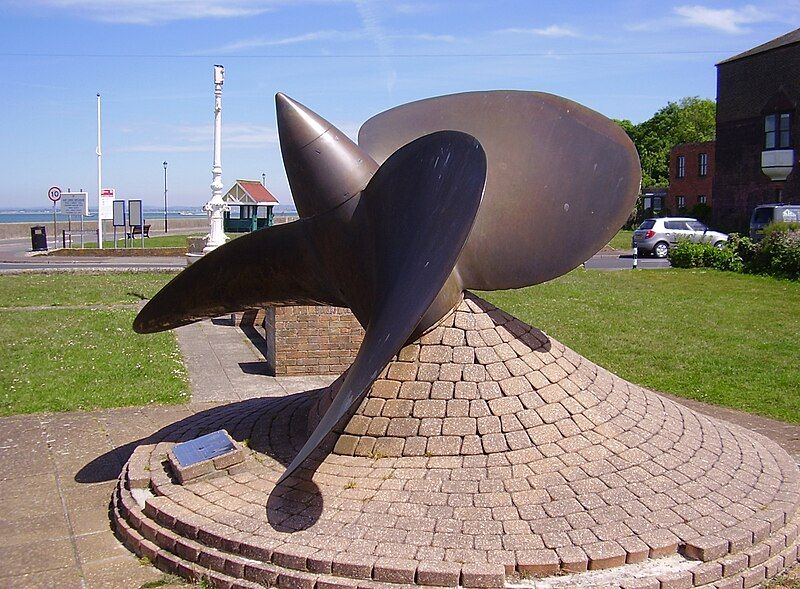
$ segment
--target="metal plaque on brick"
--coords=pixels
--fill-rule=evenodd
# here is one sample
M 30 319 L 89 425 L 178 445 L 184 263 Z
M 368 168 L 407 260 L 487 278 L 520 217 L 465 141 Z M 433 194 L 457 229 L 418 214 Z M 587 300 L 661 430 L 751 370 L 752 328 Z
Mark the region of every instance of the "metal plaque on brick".
M 174 445 L 173 452 L 181 466 L 185 467 L 195 463 L 216 458 L 236 449 L 230 438 L 224 430 L 220 430 L 199 437 L 193 440 Z

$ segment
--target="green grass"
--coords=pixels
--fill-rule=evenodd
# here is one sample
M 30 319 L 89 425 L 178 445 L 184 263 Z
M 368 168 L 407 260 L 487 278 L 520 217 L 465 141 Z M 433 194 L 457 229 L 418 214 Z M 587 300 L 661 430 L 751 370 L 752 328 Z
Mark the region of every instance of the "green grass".
M 150 298 L 173 277 L 174 273 L 162 272 L 122 273 L 108 273 L 94 275 L 82 274 L 28 274 L 0 276 L 0 307 L 16 307 L 49 305 L 54 306 L 129 303 L 135 303 L 143 299 Z
M 145 248 L 169 247 L 188 247 L 188 237 L 194 237 L 201 236 L 205 234 L 199 234 L 187 235 L 183 234 L 177 235 L 163 235 L 150 237 L 144 239 L 144 244 Z M 137 236 L 133 239 L 132 246 L 129 240 L 129 247 L 141 248 L 142 244 L 141 236 Z M 124 247 L 124 232 L 120 232 L 120 237 L 117 242 L 117 247 L 120 248 Z M 103 248 L 114 248 L 114 241 L 110 240 L 107 241 L 103 240 Z M 97 247 L 97 242 L 86 242 L 83 247 L 91 249 Z M 73 247 L 80 248 L 80 243 L 74 243 Z
M 167 273 L 109 273 L 98 275 L 70 274 L 0 276 L 0 350 L 0 415 L 49 411 L 62 411 L 163 403 L 180 403 L 188 400 L 188 381 L 174 335 L 171 331 L 147 336 L 135 334 L 130 328 L 137 308 L 127 306 L 153 294 L 173 276 Z M 95 309 L 58 308 L 58 306 L 81 306 L 99 303 Z M 51 308 L 31 310 L 18 307 L 55 305 Z
M 613 249 L 622 250 L 631 250 L 632 248 L 631 244 L 633 232 L 632 230 L 620 230 L 611 240 L 608 245 Z
M 598 364 L 627 379 L 653 389 L 796 423 L 800 420 L 800 283 L 710 270 L 671 270 L 619 271 L 576 270 L 552 282 L 520 290 L 480 293 L 483 297 L 521 319 L 540 328 Z

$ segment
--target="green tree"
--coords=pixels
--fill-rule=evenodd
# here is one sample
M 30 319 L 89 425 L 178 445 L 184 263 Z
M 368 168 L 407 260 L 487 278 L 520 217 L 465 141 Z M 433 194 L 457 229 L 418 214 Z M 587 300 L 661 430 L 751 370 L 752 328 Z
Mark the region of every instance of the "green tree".
M 637 147 L 642 167 L 643 176 L 642 180 L 643 186 L 666 186 L 669 181 L 669 166 L 668 157 L 670 149 L 675 145 L 682 143 L 707 141 L 715 139 L 715 119 L 716 105 L 713 100 L 696 97 L 686 97 L 676 102 L 669 102 L 649 119 L 637 125 L 628 120 L 615 121 L 621 125 Z

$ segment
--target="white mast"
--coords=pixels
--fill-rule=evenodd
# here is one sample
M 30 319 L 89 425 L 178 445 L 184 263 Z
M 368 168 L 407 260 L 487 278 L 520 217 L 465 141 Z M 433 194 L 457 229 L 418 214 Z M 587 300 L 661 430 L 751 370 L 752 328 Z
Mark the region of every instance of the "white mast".
M 96 149 L 97 161 L 97 184 L 98 188 L 97 192 L 98 198 L 97 222 L 98 230 L 98 248 L 102 249 L 103 245 L 103 229 L 101 212 L 102 190 L 102 162 L 101 139 L 101 98 L 100 93 L 97 93 L 97 145 Z
M 214 65 L 215 100 L 214 111 L 214 138 L 212 176 L 212 182 L 210 186 L 212 190 L 212 198 L 203 208 L 208 213 L 211 227 L 203 252 L 205 254 L 224 244 L 229 239 L 224 235 L 223 220 L 223 212 L 230 209 L 222 198 L 221 145 L 221 107 L 222 87 L 224 79 L 224 67 L 220 65 Z

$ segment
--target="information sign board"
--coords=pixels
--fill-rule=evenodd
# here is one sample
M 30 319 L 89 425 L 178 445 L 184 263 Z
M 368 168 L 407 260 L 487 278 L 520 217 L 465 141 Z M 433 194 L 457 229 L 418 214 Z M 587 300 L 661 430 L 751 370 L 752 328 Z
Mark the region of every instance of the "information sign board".
M 111 188 L 101 190 L 98 209 L 98 219 L 113 219 L 113 202 L 115 198 L 115 189 Z
M 113 200 L 113 227 L 125 227 L 126 223 L 125 214 L 125 200 Z
M 62 192 L 60 202 L 62 214 L 80 216 L 84 216 L 88 215 L 88 196 L 86 192 Z
M 144 222 L 142 206 L 142 200 L 129 200 L 129 221 L 128 223 L 130 227 L 137 226 L 143 226 Z

